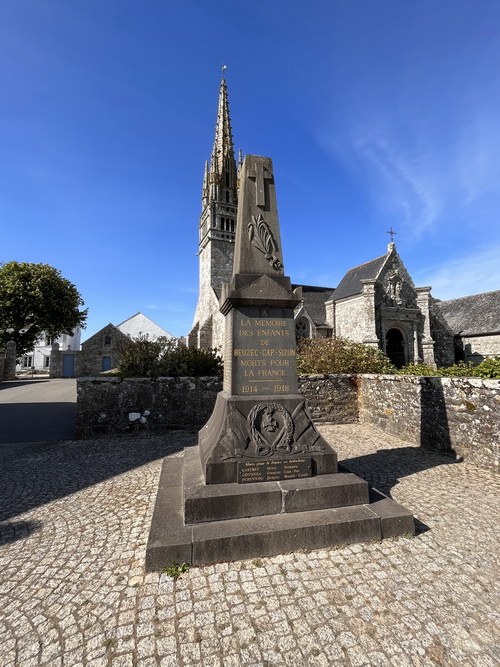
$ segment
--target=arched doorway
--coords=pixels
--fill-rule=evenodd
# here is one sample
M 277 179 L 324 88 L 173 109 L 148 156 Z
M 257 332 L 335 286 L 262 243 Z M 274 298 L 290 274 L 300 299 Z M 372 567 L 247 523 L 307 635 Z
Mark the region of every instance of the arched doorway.
M 405 349 L 405 340 L 403 334 L 399 329 L 391 328 L 386 332 L 386 354 L 394 365 L 398 368 L 400 368 L 404 366 L 406 362 Z

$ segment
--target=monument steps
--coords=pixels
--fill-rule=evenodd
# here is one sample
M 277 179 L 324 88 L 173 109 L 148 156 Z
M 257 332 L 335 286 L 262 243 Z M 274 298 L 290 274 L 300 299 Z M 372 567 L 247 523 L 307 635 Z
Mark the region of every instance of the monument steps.
M 201 511 L 205 510 L 220 515 L 242 512 L 244 507 L 256 512 L 265 492 L 270 494 L 271 500 L 265 505 L 269 513 L 263 515 L 234 518 L 207 519 L 197 523 L 185 523 L 185 499 L 196 497 L 196 486 L 185 487 L 184 480 L 192 480 L 193 470 L 202 465 L 196 462 L 198 454 L 197 447 L 184 450 L 184 454 L 164 459 L 147 548 L 146 571 L 155 571 L 167 566 L 172 561 L 196 565 L 274 555 L 305 549 L 316 549 L 355 543 L 377 541 L 391 537 L 414 533 L 414 519 L 408 511 L 376 490 L 370 489 L 365 481 L 352 474 L 340 473 L 303 479 L 240 485 L 236 484 L 204 485 L 211 493 L 207 496 L 199 495 L 196 500 L 201 503 Z M 345 495 L 342 480 L 358 494 L 363 495 L 365 502 L 348 506 L 313 508 L 308 504 L 314 501 L 315 486 L 331 497 Z M 300 502 L 283 512 L 275 504 L 278 489 L 280 499 L 287 494 L 277 485 L 293 487 Z M 299 503 L 310 508 L 302 511 L 298 507 Z M 191 519 L 196 515 L 191 507 Z

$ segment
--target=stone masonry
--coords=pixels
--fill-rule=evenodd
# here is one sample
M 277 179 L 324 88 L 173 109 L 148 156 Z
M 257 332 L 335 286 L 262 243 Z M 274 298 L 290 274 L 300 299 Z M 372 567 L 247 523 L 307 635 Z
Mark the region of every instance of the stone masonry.
M 500 461 L 500 380 L 475 378 L 452 378 L 405 376 L 375 376 L 358 376 L 359 388 L 359 418 L 362 423 L 372 424 L 392 434 L 425 447 L 451 452 L 479 464 L 499 469 Z
M 11 380 L 15 379 L 16 361 L 17 357 L 16 350 L 16 343 L 13 341 L 8 341 L 5 347 L 5 352 L 3 368 L 3 380 Z

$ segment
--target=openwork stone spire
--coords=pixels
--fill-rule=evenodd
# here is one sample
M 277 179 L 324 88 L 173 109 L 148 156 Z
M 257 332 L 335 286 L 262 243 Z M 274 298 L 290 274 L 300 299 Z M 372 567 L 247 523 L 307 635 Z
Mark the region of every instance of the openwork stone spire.
M 216 172 L 221 175 L 226 162 L 224 161 L 228 160 L 235 163 L 234 151 L 231 124 L 229 112 L 228 98 L 226 81 L 224 76 L 221 81 L 219 95 L 217 121 L 215 131 L 215 136 L 210 165 L 210 172 Z

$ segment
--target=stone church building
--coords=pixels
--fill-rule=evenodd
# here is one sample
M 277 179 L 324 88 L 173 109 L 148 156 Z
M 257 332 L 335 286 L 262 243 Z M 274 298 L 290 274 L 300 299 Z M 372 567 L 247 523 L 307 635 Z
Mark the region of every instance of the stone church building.
M 395 244 L 391 241 L 384 255 L 348 270 L 337 287 L 302 286 L 302 301 L 295 311 L 296 337 L 342 337 L 382 349 L 396 366 L 423 362 L 432 366 L 449 366 L 461 359 L 480 361 L 486 356 L 500 355 L 500 291 L 445 301 L 434 299 L 429 286 L 416 287 L 396 250 Z M 199 227 L 199 296 L 193 326 L 186 339 L 188 346 L 223 349 L 224 317 L 219 311 L 219 300 L 222 284 L 231 280 L 238 200 L 238 175 L 242 160 L 240 154 L 237 167 L 234 151 L 226 81 L 222 78 L 219 95 L 215 139 L 210 160 L 205 166 L 202 194 L 202 210 Z M 483 307 L 490 310 L 488 317 L 483 316 Z M 466 316 L 473 312 L 478 315 L 473 319 Z

